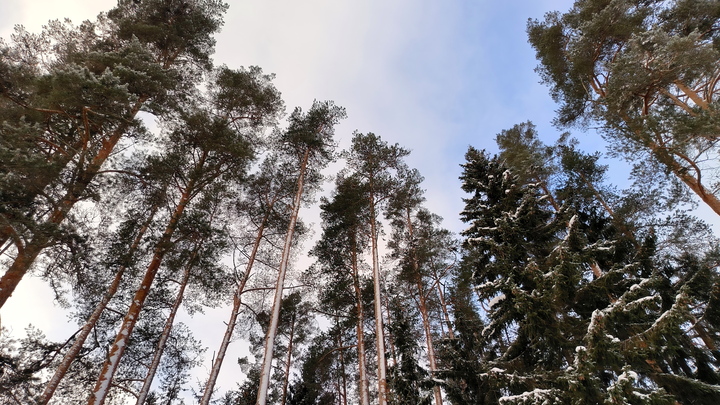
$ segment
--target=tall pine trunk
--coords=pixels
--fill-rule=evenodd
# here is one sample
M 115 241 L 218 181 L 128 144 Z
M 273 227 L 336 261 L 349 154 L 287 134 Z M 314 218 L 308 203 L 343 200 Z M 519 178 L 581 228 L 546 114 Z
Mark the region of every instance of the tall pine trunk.
M 156 348 L 142 387 L 138 395 L 136 405 L 142 405 L 145 403 L 158 368 L 174 323 L 177 312 L 183 300 L 184 294 L 194 262 L 202 245 L 202 240 L 195 248 L 185 267 L 177 295 L 167 319 L 160 337 L 157 344 Z
M 281 400 L 281 405 L 285 405 L 286 403 L 287 394 L 289 382 L 289 375 L 291 367 L 293 344 L 294 344 L 295 324 L 296 315 L 294 312 L 291 320 L 290 333 L 288 343 L 286 362 L 284 371 L 285 373 L 283 382 L 283 386 Z
M 359 379 L 358 387 L 361 405 L 369 405 L 369 384 L 367 372 L 364 337 L 364 310 L 362 292 L 360 285 L 358 268 L 357 249 L 355 244 L 352 249 L 352 260 L 353 282 L 356 298 L 356 305 L 357 317 L 356 324 L 357 346 L 358 357 Z
M 121 125 L 107 138 L 102 141 L 101 146 L 88 165 L 79 175 L 69 188 L 59 203 L 54 207 L 53 211 L 41 227 L 56 227 L 64 221 L 72 208 L 83 196 L 88 187 L 127 129 L 127 125 Z M 37 232 L 24 247 L 18 241 L 17 246 L 17 255 L 12 264 L 0 280 L 0 308 L 2 308 L 12 294 L 19 283 L 28 271 L 40 253 L 48 246 L 55 242 L 52 237 L 45 232 Z M 134 106 L 129 119 L 133 118 L 139 110 L 144 100 L 140 100 Z
M 436 282 L 436 287 L 440 304 L 443 314 L 444 319 L 448 329 L 448 333 L 447 334 L 448 338 L 453 339 L 455 338 L 452 323 L 450 318 L 446 300 L 445 299 L 444 294 L 442 290 L 442 286 L 438 279 Z
M 107 306 L 116 293 L 120 285 L 127 267 L 128 266 L 124 265 L 118 269 L 113 280 L 101 300 L 95 308 L 61 362 L 38 400 L 38 403 L 44 405 L 49 402 L 57 388 L 69 369 L 72 363 L 80 352 L 87 338 Z M 131 260 L 138 248 L 157 211 L 157 205 L 152 208 L 148 218 L 141 228 L 133 241 L 127 254 L 128 260 Z
M 345 368 L 345 364 L 344 351 L 340 349 L 339 354 L 339 360 L 340 366 L 339 368 L 341 384 L 341 388 L 339 394 L 342 399 L 342 405 L 347 405 L 347 376 Z M 342 333 L 337 333 L 337 347 L 342 348 L 343 346 Z M 336 326 L 338 323 L 338 318 L 336 315 L 335 320 Z
M 387 405 L 387 367 L 385 353 L 385 345 L 383 319 L 382 315 L 381 286 L 377 237 L 377 226 L 375 205 L 374 192 L 370 191 L 370 204 L 371 248 L 374 286 L 374 299 L 376 338 L 378 381 L 378 405 Z M 372 190 L 372 183 L 369 188 Z
M 420 273 L 420 267 L 417 257 L 417 253 L 414 247 L 414 229 L 412 224 L 410 208 L 406 208 L 406 226 L 408 230 L 408 236 L 410 241 L 413 270 L 415 274 L 417 290 L 418 290 L 418 305 L 421 316 L 426 339 L 426 345 L 428 353 L 428 359 L 431 377 L 435 377 L 437 373 L 437 369 L 433 342 L 430 324 L 430 320 L 427 305 L 427 296 L 422 281 L 422 277 Z M 442 405 L 442 397 L 440 387 L 434 384 L 433 389 L 435 404 Z
M 242 302 L 241 298 L 248 280 L 263 237 L 264 231 L 269 215 L 269 210 L 259 228 L 254 242 L 250 257 L 249 257 L 245 272 L 234 294 L 233 305 L 228 323 L 220 346 L 217 355 L 213 364 L 201 399 L 198 405 L 209 405 L 219 373 L 221 369 L 224 358 L 233 335 Z
M 103 404 L 108 394 L 113 378 L 137 321 L 161 264 L 172 245 L 171 239 L 187 205 L 190 201 L 195 192 L 195 182 L 192 178 L 189 183 L 183 191 L 179 202 L 169 221 L 161 238 L 156 245 L 152 260 L 147 268 L 143 279 L 123 320 L 122 324 L 99 375 L 92 393 L 88 401 L 88 405 L 99 405 Z M 203 155 L 195 168 L 202 168 L 207 154 Z
M 256 405 L 265 405 L 267 402 L 267 396 L 271 370 L 275 339 L 279 322 L 279 317 L 285 278 L 288 263 L 291 249 L 293 236 L 301 203 L 304 186 L 304 181 L 310 153 L 310 149 L 306 149 L 302 160 L 297 183 L 297 189 L 293 204 L 293 209 L 287 231 L 280 264 L 278 272 L 271 318 L 265 340 L 264 347 L 263 364 L 261 370 L 257 401 Z

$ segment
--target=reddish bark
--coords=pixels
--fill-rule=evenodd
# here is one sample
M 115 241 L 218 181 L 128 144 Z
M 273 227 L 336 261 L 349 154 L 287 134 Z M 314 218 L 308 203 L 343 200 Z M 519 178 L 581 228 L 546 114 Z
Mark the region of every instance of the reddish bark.
M 47 384 L 37 403 L 44 405 L 47 404 L 52 397 L 59 384 L 64 377 L 73 362 L 81 350 L 87 338 L 110 301 L 113 298 L 119 287 L 127 267 L 122 265 L 116 273 L 114 278 L 101 300 L 97 305 L 77 336 L 74 343 L 65 355 L 50 381 Z M 129 259 L 133 257 L 156 212 L 157 208 L 153 207 L 148 219 L 139 231 L 132 243 L 128 252 Z

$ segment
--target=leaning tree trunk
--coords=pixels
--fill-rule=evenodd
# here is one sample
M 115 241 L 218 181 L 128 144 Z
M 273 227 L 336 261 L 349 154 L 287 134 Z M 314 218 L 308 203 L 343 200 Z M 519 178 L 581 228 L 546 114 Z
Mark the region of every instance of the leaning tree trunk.
M 101 146 L 88 165 L 80 174 L 77 179 L 71 186 L 45 222 L 44 226 L 55 227 L 61 224 L 66 218 L 69 212 L 73 207 L 83 196 L 88 187 L 112 152 L 114 148 L 124 134 L 127 126 L 121 125 L 107 138 L 102 141 Z M 33 236 L 32 240 L 24 246 L 17 242 L 17 255 L 10 267 L 0 279 L 0 308 L 2 308 L 21 280 L 28 271 L 42 250 L 54 242 L 53 238 L 45 232 L 39 232 Z M 138 101 L 131 112 L 131 119 L 139 110 L 143 101 Z
M 267 401 L 267 395 L 269 384 L 275 339 L 279 322 L 279 318 L 284 284 L 291 248 L 293 236 L 302 199 L 304 184 L 304 179 L 309 157 L 310 150 L 308 148 L 304 154 L 299 172 L 297 184 L 297 189 L 293 204 L 293 209 L 287 231 L 280 264 L 277 279 L 270 323 L 265 339 L 264 348 L 263 364 L 261 370 L 257 401 L 256 405 L 265 405 Z
M 450 339 L 455 339 L 453 327 L 449 314 L 447 303 L 445 299 L 444 294 L 442 290 L 442 286 L 438 278 L 436 281 L 436 287 L 441 308 L 443 313 L 443 317 L 448 329 L 447 337 Z
M 103 404 L 109 392 L 110 385 L 139 316 L 159 268 L 165 256 L 172 246 L 171 240 L 178 223 L 182 216 L 185 209 L 195 192 L 195 183 L 192 179 L 183 192 L 179 202 L 168 223 L 162 236 L 156 245 L 152 260 L 147 268 L 143 279 L 123 320 L 122 324 L 99 375 L 92 393 L 88 401 L 88 405 L 98 405 Z M 203 155 L 196 167 L 202 167 L 206 155 Z
M 128 266 L 124 265 L 118 269 L 113 280 L 101 300 L 97 305 L 66 354 L 38 400 L 38 403 L 44 405 L 48 403 L 73 362 L 81 350 L 87 338 L 107 306 L 118 290 L 127 267 Z M 127 254 L 128 260 L 131 260 L 139 246 L 157 211 L 157 206 L 153 206 L 148 219 L 141 228 L 133 241 Z
M 265 227 L 272 207 L 270 207 L 258 230 L 246 268 L 241 280 L 236 289 L 233 300 L 233 306 L 221 344 L 214 362 L 212 366 L 208 380 L 205 386 L 203 395 L 198 405 L 209 405 L 216 382 L 226 353 L 234 331 L 242 302 L 241 298 L 250 275 L 253 266 L 263 237 Z
M 406 225 L 411 248 L 411 258 L 418 294 L 418 305 L 421 316 L 426 339 L 426 344 L 428 352 L 428 359 L 431 377 L 435 378 L 437 374 L 437 369 L 429 315 L 427 305 L 427 295 L 424 288 L 419 264 L 414 246 L 414 230 L 412 222 L 410 209 L 406 207 Z M 434 399 L 436 405 L 442 405 L 442 396 L 440 388 L 437 384 L 433 386 Z
M 177 295 L 167 319 L 160 337 L 142 387 L 138 395 L 136 405 L 143 405 L 148 397 L 150 389 L 164 352 L 167 342 L 171 333 L 175 318 L 178 310 L 183 300 L 185 290 L 187 286 L 191 271 L 195 260 L 202 245 L 202 240 L 195 248 L 185 267 Z

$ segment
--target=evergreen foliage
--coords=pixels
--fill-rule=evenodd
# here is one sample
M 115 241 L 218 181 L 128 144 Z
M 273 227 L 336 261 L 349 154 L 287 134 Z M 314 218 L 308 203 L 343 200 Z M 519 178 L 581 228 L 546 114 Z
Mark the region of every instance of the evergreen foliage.
M 56 343 L 31 326 L 21 340 L 0 329 L 0 403 L 184 404 L 196 369 L 207 367 L 210 375 L 193 392 L 200 404 L 495 404 L 720 404 L 720 248 L 709 226 L 693 216 L 688 189 L 718 213 L 717 132 L 717 111 L 720 4 L 710 0 L 578 0 L 567 13 L 554 12 L 528 24 L 529 39 L 539 58 L 538 71 L 559 105 L 559 126 L 598 124 L 612 148 L 634 164 L 631 186 L 622 191 L 608 182 L 605 155 L 584 151 L 568 132 L 547 145 L 529 120 L 497 134 L 498 155 L 470 147 L 461 166 L 465 229 L 458 239 L 427 206 L 422 174 L 405 163 L 409 151 L 372 133 L 354 132 L 347 150 L 337 154 L 334 134 L 346 111 L 328 100 L 283 115 L 285 106 L 273 78 L 259 67 L 213 66 L 212 53 L 227 5 L 218 0 L 119 0 L 115 8 L 79 25 L 53 20 L 37 35 L 18 27 L 10 40 L 0 40 L 0 178 L 0 308 L 5 304 L 20 281 L 33 270 L 55 293 L 37 305 L 58 301 L 78 324 L 78 330 Z M 215 307 L 232 307 L 219 350 L 209 351 L 175 315 L 195 316 Z M 324 169 L 340 158 L 332 190 L 319 196 L 321 229 L 309 252 L 313 264 L 298 266 L 302 237 L 313 236 L 298 214 L 324 189 Z M 232 341 L 251 350 L 254 360 L 239 358 L 236 389 L 218 386 L 220 369 Z

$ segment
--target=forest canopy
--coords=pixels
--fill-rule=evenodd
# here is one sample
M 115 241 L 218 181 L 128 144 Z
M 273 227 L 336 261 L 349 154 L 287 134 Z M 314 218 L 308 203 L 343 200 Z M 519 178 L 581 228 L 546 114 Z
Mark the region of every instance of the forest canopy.
M 301 106 L 287 106 L 274 75 L 257 66 L 227 66 L 214 61 L 216 38 L 226 20 L 228 5 L 218 0 L 119 0 L 114 8 L 78 25 L 55 19 L 34 34 L 20 26 L 0 46 L 0 307 L 3 313 L 28 311 L 9 300 L 18 286 L 35 277 L 50 286 L 53 296 L 36 296 L 38 309 L 58 302 L 69 312 L 70 333 L 57 342 L 30 325 L 24 337 L 0 328 L 0 402 L 10 404 L 389 404 L 720 404 L 720 250 L 713 228 L 695 215 L 698 204 L 719 215 L 717 98 L 720 87 L 720 3 L 712 0 L 577 0 L 570 9 L 527 22 L 527 37 L 537 56 L 537 72 L 559 106 L 555 123 L 559 130 L 594 128 L 585 134 L 545 134 L 531 121 L 480 130 L 494 135 L 495 148 L 469 146 L 460 165 L 464 230 L 454 233 L 430 207 L 437 190 L 426 190 L 422 172 L 410 164 L 412 152 L 389 135 L 357 131 L 341 134 L 348 112 L 333 101 L 314 99 Z M 625 188 L 613 184 L 607 153 L 583 149 L 580 136 L 600 136 L 609 145 L 611 158 L 626 160 L 633 168 Z M 222 333 L 205 342 L 184 320 L 222 311 Z M 221 385 L 222 370 L 237 377 L 233 386 Z M 233 358 L 232 346 L 245 346 L 248 356 Z M 319 224 L 304 221 L 303 214 L 319 211 Z

